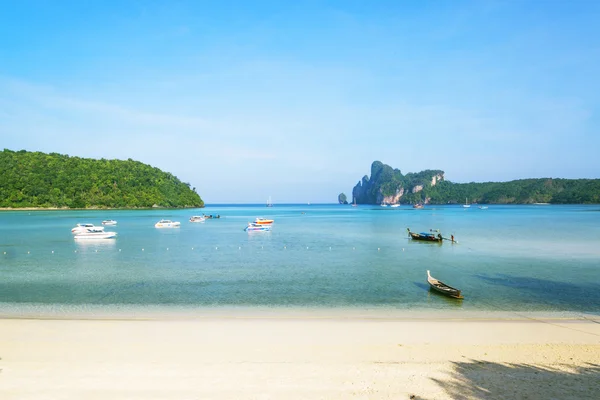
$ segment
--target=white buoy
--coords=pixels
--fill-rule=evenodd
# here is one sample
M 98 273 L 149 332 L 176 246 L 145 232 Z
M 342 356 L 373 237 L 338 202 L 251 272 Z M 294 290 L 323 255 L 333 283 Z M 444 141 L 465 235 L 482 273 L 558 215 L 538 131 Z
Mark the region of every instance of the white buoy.
M 121 252 L 121 249 L 119 249 L 119 252 Z
M 241 246 L 237 249 L 241 250 Z
M 30 254 L 30 251 L 28 251 L 27 254 Z
M 330 252 L 332 249 L 332 247 L 329 247 Z
M 166 248 L 167 252 L 169 249 L 170 248 Z
M 144 251 L 144 248 L 140 249 L 143 251 Z
M 284 246 L 284 249 L 286 249 L 286 246 Z
M 380 248 L 378 248 L 378 251 L 380 251 Z
M 54 254 L 54 250 L 53 249 L 51 253 Z
M 219 247 L 215 247 L 215 250 L 219 249 L 217 248 Z
M 95 252 L 97 253 L 98 251 L 96 248 Z
M 308 245 L 306 248 L 307 249 L 309 249 Z

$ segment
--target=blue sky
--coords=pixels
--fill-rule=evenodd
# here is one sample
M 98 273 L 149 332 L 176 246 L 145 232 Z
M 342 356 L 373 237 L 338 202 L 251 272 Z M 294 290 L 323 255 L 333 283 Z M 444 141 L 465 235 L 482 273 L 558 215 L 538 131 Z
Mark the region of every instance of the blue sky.
M 4 1 L 0 6 L 0 148 L 61 153 L 81 157 L 138 160 L 170 172 L 192 185 L 207 203 L 264 203 L 271 195 L 273 202 L 334 202 L 341 191 L 351 196 L 352 187 L 368 172 L 375 159 L 407 173 L 440 168 L 452 182 L 499 181 L 533 177 L 600 178 L 599 86 L 600 46 L 600 2 L 592 1 L 161 1 L 59 1 Z

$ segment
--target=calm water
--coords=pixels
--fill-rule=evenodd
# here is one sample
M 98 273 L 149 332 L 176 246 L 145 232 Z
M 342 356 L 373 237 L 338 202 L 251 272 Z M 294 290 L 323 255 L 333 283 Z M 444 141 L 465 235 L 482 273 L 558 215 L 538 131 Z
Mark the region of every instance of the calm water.
M 267 207 L 249 206 L 210 206 L 202 210 L 68 211 L 2 211 L 0 217 L 0 311 L 39 306 L 109 307 L 114 306 L 136 308 L 148 306 L 191 307 L 237 306 L 252 307 L 377 307 L 395 309 L 570 312 L 600 313 L 600 206 L 491 206 L 486 210 L 456 206 L 432 206 L 418 211 L 409 207 L 385 208 L 377 206 L 297 205 Z M 119 225 L 104 229 L 118 232 L 117 239 L 82 242 L 73 240 L 70 230 L 77 222 L 90 222 L 99 225 L 103 219 L 116 219 Z M 461 302 L 430 293 L 426 281 L 427 268 L 438 279 L 463 290 L 465 300 Z M 439 228 L 446 238 L 453 234 L 458 242 L 438 244 L 414 242 L 407 239 L 406 227 L 418 232 Z M 275 218 L 273 231 L 248 233 L 242 229 L 257 216 Z M 180 229 L 156 229 L 153 224 L 162 218 L 181 221 Z M 189 216 L 203 214 L 219 214 L 222 218 L 194 224 L 188 222 Z

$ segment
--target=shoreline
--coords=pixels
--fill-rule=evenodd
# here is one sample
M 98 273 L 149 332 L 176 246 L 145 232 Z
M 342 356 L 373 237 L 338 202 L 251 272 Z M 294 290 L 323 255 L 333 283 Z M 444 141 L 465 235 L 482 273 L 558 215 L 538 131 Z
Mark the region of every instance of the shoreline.
M 181 321 L 189 321 L 213 319 L 270 319 L 345 320 L 434 321 L 580 321 L 586 320 L 600 322 L 600 313 L 589 311 L 523 311 L 501 310 L 467 310 L 416 308 L 399 309 L 392 307 L 305 307 L 295 306 L 291 307 L 279 306 L 163 306 L 149 305 L 141 306 L 119 305 L 80 305 L 0 303 L 0 319 L 67 320 L 103 320 L 126 321 L 130 320 Z

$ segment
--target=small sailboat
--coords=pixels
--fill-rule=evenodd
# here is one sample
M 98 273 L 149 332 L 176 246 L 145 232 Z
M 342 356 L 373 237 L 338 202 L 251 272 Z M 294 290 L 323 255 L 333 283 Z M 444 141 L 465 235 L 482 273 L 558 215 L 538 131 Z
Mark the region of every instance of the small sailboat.
M 460 299 L 465 298 L 461 294 L 460 290 L 450 286 L 432 277 L 429 270 L 427 270 L 427 280 L 430 286 L 430 288 L 440 293 L 453 298 Z
M 468 198 L 465 199 L 465 204 L 462 206 L 465 208 L 470 208 L 471 206 L 468 202 Z
M 268 207 L 272 207 L 273 205 L 271 200 L 271 196 L 269 196 L 268 201 L 266 205 Z

